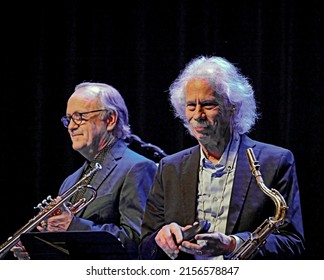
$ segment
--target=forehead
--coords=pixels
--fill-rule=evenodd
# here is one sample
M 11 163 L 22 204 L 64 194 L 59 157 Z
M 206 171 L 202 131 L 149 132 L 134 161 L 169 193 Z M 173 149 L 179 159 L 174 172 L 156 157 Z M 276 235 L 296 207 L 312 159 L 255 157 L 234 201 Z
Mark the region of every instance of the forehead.
M 204 96 L 215 97 L 215 93 L 211 85 L 210 85 L 206 79 L 196 78 L 192 78 L 194 79 L 190 79 L 186 85 L 185 89 L 186 95 L 187 98 L 199 96 Z
M 80 88 L 73 93 L 69 99 L 67 105 L 67 110 L 70 114 L 77 111 L 82 112 L 80 111 L 92 110 L 97 108 L 99 104 L 99 98 L 96 96 L 91 94 L 91 91 Z

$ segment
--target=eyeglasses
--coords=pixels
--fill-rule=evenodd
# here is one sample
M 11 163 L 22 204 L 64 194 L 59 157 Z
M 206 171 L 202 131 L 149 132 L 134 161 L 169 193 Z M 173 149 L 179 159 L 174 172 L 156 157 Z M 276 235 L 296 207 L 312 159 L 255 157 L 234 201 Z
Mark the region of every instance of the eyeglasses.
M 88 119 L 83 118 L 83 115 L 91 113 L 103 111 L 107 111 L 107 109 L 99 109 L 95 110 L 86 112 L 76 112 L 71 115 L 62 116 L 61 121 L 66 129 L 69 125 L 71 120 L 72 119 L 75 124 L 79 125 L 83 122 L 81 121 L 87 121 Z

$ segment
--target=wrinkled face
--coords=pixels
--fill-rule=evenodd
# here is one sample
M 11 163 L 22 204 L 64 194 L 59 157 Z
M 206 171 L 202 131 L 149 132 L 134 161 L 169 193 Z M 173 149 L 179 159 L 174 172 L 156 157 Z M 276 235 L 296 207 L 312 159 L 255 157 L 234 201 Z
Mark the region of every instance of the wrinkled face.
M 211 144 L 211 143 L 215 144 L 219 143 L 221 139 L 227 139 L 229 136 L 230 112 L 224 108 L 224 105 L 221 98 L 217 96 L 217 95 L 213 89 L 209 84 L 207 80 L 198 78 L 195 78 L 188 81 L 185 89 L 186 95 L 186 118 L 188 122 L 190 132 L 202 145 Z
M 72 145 L 73 149 L 79 152 L 88 159 L 90 160 L 96 155 L 98 151 L 102 149 L 107 140 L 107 120 L 100 117 L 106 112 L 103 111 L 93 112 L 82 115 L 82 121 L 78 124 L 71 119 L 68 126 L 68 130 L 70 137 L 72 141 Z M 75 91 L 68 101 L 67 105 L 66 114 L 67 116 L 71 116 L 76 113 L 80 113 L 103 109 L 99 102 L 98 98 L 88 98 L 82 94 L 85 89 L 81 88 Z

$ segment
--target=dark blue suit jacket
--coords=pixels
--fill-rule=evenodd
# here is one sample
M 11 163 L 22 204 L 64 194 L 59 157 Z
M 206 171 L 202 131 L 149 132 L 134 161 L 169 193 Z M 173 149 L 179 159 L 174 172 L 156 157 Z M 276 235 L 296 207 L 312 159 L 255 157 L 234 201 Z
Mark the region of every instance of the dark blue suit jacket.
M 289 150 L 272 145 L 255 141 L 243 134 L 241 141 L 235 174 L 226 230 L 226 234 L 234 234 L 246 240 L 254 230 L 275 213 L 275 204 L 260 188 L 251 172 L 246 153 L 247 148 L 252 148 L 256 157 L 260 164 L 260 170 L 266 186 L 270 189 L 277 189 L 285 199 L 288 207 L 284 223 L 279 229 L 278 233 L 272 233 L 267 239 L 266 243 L 255 257 L 265 259 L 291 259 L 300 258 L 304 249 L 304 235 L 299 193 L 294 156 Z M 163 158 L 160 163 L 153 187 L 148 199 L 143 221 L 140 249 L 140 259 L 167 259 L 167 255 L 156 245 L 154 238 L 159 230 L 163 225 L 175 222 L 183 226 L 193 223 L 196 219 L 198 175 L 200 155 L 199 145 Z M 191 255 L 180 253 L 178 259 L 191 259 Z
M 151 188 L 157 167 L 154 162 L 136 153 L 128 148 L 123 140 L 116 142 L 108 153 L 102 165 L 102 169 L 96 172 L 90 186 L 97 190 L 97 194 L 95 200 L 90 203 L 85 209 L 80 211 L 79 216 L 74 218 L 68 230 L 71 231 L 107 231 L 120 239 L 126 248 L 131 258 L 137 258 L 138 246 L 140 238 L 140 229 L 144 210 L 148 194 Z M 85 167 L 86 163 L 80 169 L 65 179 L 60 189 L 59 194 L 61 194 L 77 183 Z

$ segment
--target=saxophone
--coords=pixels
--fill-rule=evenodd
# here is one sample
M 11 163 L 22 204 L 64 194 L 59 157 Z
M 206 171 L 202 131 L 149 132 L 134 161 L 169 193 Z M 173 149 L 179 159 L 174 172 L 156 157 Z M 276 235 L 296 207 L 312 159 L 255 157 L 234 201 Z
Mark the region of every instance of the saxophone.
M 282 224 L 286 214 L 287 205 L 285 200 L 280 193 L 275 189 L 271 189 L 267 188 L 263 181 L 261 173 L 259 170 L 260 166 L 258 161 L 256 159 L 252 148 L 248 148 L 246 151 L 252 173 L 254 176 L 258 185 L 263 192 L 272 199 L 275 204 L 276 210 L 274 216 L 267 219 L 252 233 L 249 238 L 240 245 L 233 253 L 230 259 L 232 260 L 236 260 L 251 259 L 261 246 L 265 244 L 268 236 L 273 232 Z

